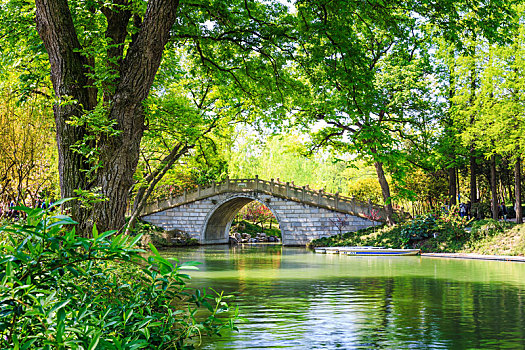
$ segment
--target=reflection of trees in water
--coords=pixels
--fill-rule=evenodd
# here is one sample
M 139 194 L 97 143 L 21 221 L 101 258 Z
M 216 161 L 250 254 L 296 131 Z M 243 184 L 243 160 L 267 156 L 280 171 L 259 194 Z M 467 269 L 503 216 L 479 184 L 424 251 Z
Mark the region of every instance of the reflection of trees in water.
M 278 245 L 274 246 L 269 245 L 263 248 L 253 248 L 241 245 L 230 248 L 234 252 L 229 257 L 233 268 L 239 271 L 238 286 L 240 292 L 245 291 L 248 287 L 251 272 L 255 269 L 267 269 L 269 274 L 267 279 L 257 281 L 258 285 L 266 289 L 275 283 L 281 263 L 281 254 L 282 246 Z
M 346 318 L 334 314 L 333 319 L 342 328 L 346 328 L 346 336 L 351 339 L 354 346 L 363 346 L 372 348 L 437 347 L 458 349 L 469 348 L 489 348 L 495 345 L 510 348 L 521 348 L 525 345 L 524 316 L 523 300 L 525 291 L 506 285 L 490 285 L 478 283 L 464 283 L 422 278 L 376 278 L 365 279 L 324 281 L 318 284 L 303 285 L 309 296 L 306 303 L 310 304 L 307 318 L 319 313 L 323 309 L 337 310 L 346 314 Z
M 521 348 L 524 344 L 524 312 L 522 307 L 523 291 L 509 286 L 501 285 L 489 285 L 477 283 L 463 283 L 440 280 L 399 278 L 395 280 L 385 279 L 383 306 L 377 314 L 371 314 L 371 324 L 377 324 L 372 318 L 382 318 L 381 328 L 374 327 L 370 334 L 364 333 L 366 343 L 382 346 L 390 346 L 394 344 L 405 344 L 407 347 L 409 343 L 430 346 L 439 345 L 454 349 L 487 347 L 496 344 L 505 344 L 511 348 Z
M 305 255 L 303 251 L 272 246 L 262 247 L 239 246 L 234 249 L 216 247 L 204 249 L 200 261 L 204 261 L 204 267 L 210 274 L 203 274 L 206 284 L 236 295 L 232 302 L 239 305 L 242 315 L 248 318 L 248 323 L 242 325 L 243 335 L 231 335 L 239 342 L 264 339 L 266 345 L 272 342 L 258 334 L 271 334 L 280 339 L 311 342 L 327 341 L 328 346 L 339 345 L 343 348 L 406 348 L 410 347 L 423 348 L 525 348 L 524 300 L 525 288 L 519 284 L 511 285 L 516 275 L 521 276 L 524 270 L 516 265 L 483 264 L 471 262 L 448 262 L 420 259 L 401 260 L 363 259 L 350 262 L 330 256 Z M 221 278 L 205 279 L 216 274 Z M 494 282 L 508 279 L 508 283 Z M 228 275 L 220 275 L 226 271 L 230 271 Z M 315 277 L 303 275 L 313 273 Z

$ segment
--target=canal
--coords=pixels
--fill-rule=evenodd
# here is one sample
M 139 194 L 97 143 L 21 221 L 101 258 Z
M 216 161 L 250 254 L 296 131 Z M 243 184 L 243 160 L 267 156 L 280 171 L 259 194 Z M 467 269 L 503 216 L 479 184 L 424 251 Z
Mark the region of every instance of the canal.
M 363 257 L 315 254 L 304 249 L 284 247 L 277 245 L 211 246 L 165 251 L 163 256 L 202 262 L 198 271 L 190 271 L 192 287 L 209 286 L 235 296 L 230 302 L 238 306 L 244 321 L 237 323 L 240 331 L 226 334 L 222 338 L 204 339 L 201 349 L 400 349 L 404 348 L 427 349 L 525 349 L 525 263 L 415 257 Z

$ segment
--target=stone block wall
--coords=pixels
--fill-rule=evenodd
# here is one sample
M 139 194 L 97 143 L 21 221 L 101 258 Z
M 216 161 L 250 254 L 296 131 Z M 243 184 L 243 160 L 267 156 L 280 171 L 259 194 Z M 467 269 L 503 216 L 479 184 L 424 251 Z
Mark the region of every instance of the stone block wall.
M 141 219 L 168 230 L 175 229 L 183 230 L 202 244 L 228 243 L 228 233 L 231 222 L 220 227 L 220 232 L 225 232 L 220 239 L 207 237 L 207 226 L 214 213 L 220 212 L 224 216 L 224 207 L 232 208 L 236 211 L 239 206 L 233 205 L 236 201 L 243 204 L 247 199 L 258 200 L 269 208 L 276 217 L 282 233 L 282 240 L 284 245 L 295 246 L 303 246 L 313 239 L 338 234 L 342 232 L 354 231 L 374 225 L 371 220 L 352 215 L 335 212 L 328 209 L 313 206 L 264 194 L 254 193 L 247 194 L 222 194 L 148 215 Z M 232 217 L 236 213 L 232 212 Z M 218 211 L 219 207 L 223 209 Z

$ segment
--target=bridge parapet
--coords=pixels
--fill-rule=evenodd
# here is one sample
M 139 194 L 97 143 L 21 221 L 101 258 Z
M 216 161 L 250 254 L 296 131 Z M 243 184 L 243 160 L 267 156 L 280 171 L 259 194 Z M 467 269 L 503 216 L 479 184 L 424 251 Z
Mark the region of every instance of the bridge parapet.
M 214 196 L 224 193 L 262 193 L 312 206 L 324 208 L 343 213 L 370 219 L 377 221 L 384 221 L 386 217 L 384 207 L 374 204 L 370 201 L 366 202 L 360 201 L 352 197 L 341 196 L 339 193 L 334 194 L 328 193 L 322 190 L 315 190 L 311 189 L 307 186 L 297 186 L 292 183 L 271 179 L 270 181 L 259 179 L 257 175 L 254 179 L 227 179 L 221 182 L 213 182 L 206 186 L 198 186 L 194 191 L 185 191 L 182 195 L 165 199 L 161 199 L 146 205 L 141 214 L 141 216 L 149 215 L 158 212 Z

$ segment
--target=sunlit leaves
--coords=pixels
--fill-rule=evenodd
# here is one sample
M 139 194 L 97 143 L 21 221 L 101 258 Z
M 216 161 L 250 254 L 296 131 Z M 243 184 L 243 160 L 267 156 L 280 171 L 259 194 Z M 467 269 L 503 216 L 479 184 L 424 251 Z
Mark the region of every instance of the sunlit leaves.
M 454 112 L 456 123 L 464 128 L 462 134 L 462 139 L 465 144 L 473 144 L 488 157 L 493 154 L 501 154 L 513 157 L 520 157 L 525 143 L 522 136 L 523 113 L 525 106 L 525 97 L 523 93 L 525 82 L 524 78 L 525 66 L 525 30 L 521 21 L 513 32 L 511 42 L 497 43 L 491 43 L 481 38 L 477 40 L 471 39 L 470 44 L 474 49 L 469 54 L 459 55 L 455 62 L 454 68 L 455 78 L 457 82 Z M 523 17 L 523 7 L 517 7 L 521 18 Z
M 7 78 L 0 83 L 0 137 L 1 141 L 0 146 L 0 201 L 6 203 L 17 199 L 21 202 L 32 201 L 33 203 L 38 200 L 53 195 L 58 181 L 55 161 L 56 157 L 56 150 L 53 146 L 54 140 L 52 129 L 53 122 L 51 112 L 50 101 L 40 95 L 32 94 L 20 102 L 20 92 L 15 90 L 16 84 L 16 74 L 10 74 Z
M 179 269 L 193 269 L 198 264 L 190 262 L 181 264 L 176 260 L 163 258 L 152 245 L 153 254 L 146 259 L 140 254 L 144 251 L 134 248 L 140 237 L 130 237 L 111 231 L 100 233 L 94 228 L 93 238 L 88 239 L 78 236 L 74 229 L 64 227 L 77 224 L 66 215 L 55 215 L 54 208 L 46 209 L 17 207 L 28 214 L 27 223 L 16 223 L 0 229 L 0 342 L 1 348 L 116 349 L 159 348 L 168 349 L 192 348 L 186 340 L 196 335 L 217 334 L 225 328 L 235 329 L 231 319 L 218 316 L 229 311 L 222 293 L 189 290 L 184 284 L 189 276 L 179 273 Z M 208 310 L 205 314 L 197 312 L 202 306 Z

